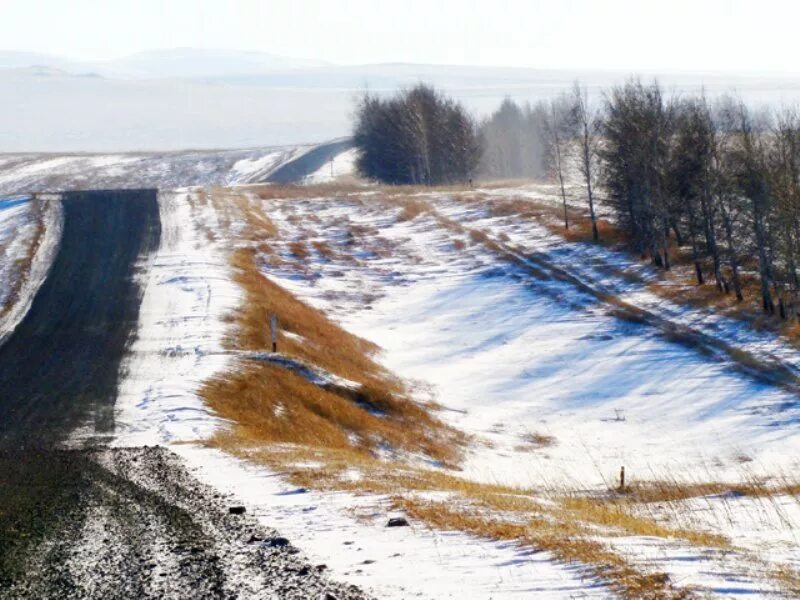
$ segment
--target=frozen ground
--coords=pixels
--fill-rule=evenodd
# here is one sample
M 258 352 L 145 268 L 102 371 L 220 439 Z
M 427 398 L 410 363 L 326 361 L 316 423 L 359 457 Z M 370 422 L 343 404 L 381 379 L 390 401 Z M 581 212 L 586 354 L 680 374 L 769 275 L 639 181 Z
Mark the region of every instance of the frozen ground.
M 298 145 L 286 147 L 269 147 L 238 150 L 194 151 L 155 153 L 91 154 L 0 154 L 0 194 L 26 193 L 72 189 L 143 188 L 170 189 L 190 185 L 208 185 L 221 186 L 264 181 L 277 168 L 314 147 Z
M 0 343 L 10 334 L 26 313 L 39 286 L 46 276 L 59 242 L 62 219 L 61 202 L 55 197 L 43 196 L 33 202 L 29 196 L 0 198 Z

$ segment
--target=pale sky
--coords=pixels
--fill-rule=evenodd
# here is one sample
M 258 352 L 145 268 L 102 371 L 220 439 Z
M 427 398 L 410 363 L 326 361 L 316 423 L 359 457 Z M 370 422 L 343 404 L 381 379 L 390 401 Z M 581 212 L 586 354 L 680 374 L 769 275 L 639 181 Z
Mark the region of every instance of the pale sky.
M 142 50 L 182 47 L 258 50 L 291 57 L 319 59 L 342 64 L 405 62 L 582 69 L 800 72 L 800 44 L 797 33 L 800 22 L 800 2 L 785 0 L 455 0 L 33 0 L 0 0 L 0 49 L 33 51 L 85 59 L 114 58 Z

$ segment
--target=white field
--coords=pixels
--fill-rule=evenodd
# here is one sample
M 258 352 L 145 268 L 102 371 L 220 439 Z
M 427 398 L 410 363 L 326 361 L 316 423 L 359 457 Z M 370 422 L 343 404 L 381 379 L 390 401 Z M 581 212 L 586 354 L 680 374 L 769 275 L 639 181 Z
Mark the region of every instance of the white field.
M 311 149 L 311 144 L 281 147 L 267 147 L 237 150 L 94 154 L 0 154 L 0 194 L 11 194 L 78 189 L 146 188 L 172 189 L 189 185 L 225 186 L 262 181 L 283 164 Z

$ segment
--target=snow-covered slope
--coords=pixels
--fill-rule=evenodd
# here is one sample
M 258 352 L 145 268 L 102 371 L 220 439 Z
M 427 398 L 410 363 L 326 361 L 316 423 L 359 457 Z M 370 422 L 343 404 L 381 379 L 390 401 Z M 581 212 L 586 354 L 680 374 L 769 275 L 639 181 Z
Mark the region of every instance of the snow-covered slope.
M 28 196 L 0 198 L 0 345 L 15 328 L 27 312 L 39 287 L 46 276 L 58 247 L 63 219 L 61 204 L 58 198 L 43 196 L 34 201 Z
M 72 154 L 60 155 L 38 154 L 0 154 L 0 194 L 29 193 L 50 190 L 156 187 L 162 189 L 193 185 L 231 185 L 264 181 L 275 169 L 312 148 L 309 144 L 297 146 L 233 150 L 119 154 Z
M 728 362 L 666 339 L 652 327 L 619 319 L 595 297 L 569 283 L 544 275 L 540 276 L 494 255 L 466 234 L 442 228 L 432 216 L 423 214 L 410 221 L 396 221 L 379 203 L 313 200 L 270 205 L 270 212 L 288 241 L 322 241 L 341 249 L 348 226 L 371 227 L 373 244 L 389 244 L 390 256 L 374 255 L 368 245 L 357 268 L 319 256 L 306 260 L 302 271 L 270 272 L 276 281 L 323 309 L 351 330 L 385 348 L 384 363 L 400 375 L 423 382 L 453 424 L 488 442 L 472 448 L 464 470 L 477 480 L 530 486 L 542 483 L 579 488 L 612 484 L 621 465 L 634 477 L 692 477 L 698 467 L 720 479 L 742 477 L 742 457 L 767 470 L 790 469 L 800 445 L 800 429 L 796 428 L 798 408 L 793 394 L 739 373 Z M 444 195 L 427 198 L 443 214 L 511 236 L 541 257 L 580 270 L 598 263 L 571 254 L 573 250 L 533 223 L 507 218 L 478 218 L 482 213 Z M 552 445 L 537 450 L 524 442 L 534 433 L 553 437 Z M 321 221 L 312 234 L 297 214 L 312 214 Z M 632 284 L 620 277 L 619 283 L 633 297 Z M 611 286 L 614 280 L 600 267 L 603 283 Z M 589 247 L 595 255 L 609 251 Z M 692 320 L 685 309 L 681 318 Z
M 260 200 L 253 188 L 161 194 L 163 218 L 169 233 L 150 266 L 141 326 L 118 405 L 118 443 L 171 443 L 199 475 L 299 542 L 315 561 L 323 562 L 338 576 L 390 598 L 606 597 L 610 591 L 578 566 L 560 563 L 547 553 L 530 553 L 516 546 L 421 527 L 395 532 L 384 527 L 392 506 L 386 496 L 299 490 L 273 472 L 185 443 L 216 429 L 221 423 L 205 410 L 196 393 L 201 382 L 232 364 L 222 341 L 227 330 L 224 315 L 235 308 L 238 296 L 225 260 L 225 248 L 236 247 L 241 224 L 223 210 L 233 198 L 262 205 L 279 230 L 271 244 L 282 259 L 264 273 L 353 331 L 383 346 L 383 363 L 412 382 L 418 399 L 434 399 L 443 407 L 440 416 L 473 436 L 460 476 L 484 483 L 508 483 L 555 494 L 612 488 L 620 466 L 626 466 L 629 480 L 750 481 L 766 477 L 776 481 L 792 471 L 799 444 L 794 394 L 736 370 L 728 361 L 665 338 L 656 327 L 622 319 L 591 292 L 545 272 L 543 264 L 563 267 L 588 282 L 638 302 L 644 285 L 619 273 L 618 268 L 643 269 L 619 253 L 580 244 L 565 244 L 536 222 L 492 214 L 472 192 L 387 198 L 374 190 L 354 187 L 336 197 Z M 769 566 L 754 556 L 798 566 L 800 559 L 792 532 L 800 523 L 790 497 L 759 499 L 724 495 L 679 503 L 642 504 L 642 515 L 670 525 L 727 534 L 735 544 L 729 551 L 670 538 L 613 533 L 602 539 L 638 568 L 666 572 L 673 581 L 715 597 L 769 596 L 778 594 Z M 508 259 L 471 228 L 537 261 L 538 270 Z M 699 317 L 689 309 L 667 306 L 667 316 L 693 325 Z M 514 190 L 514 196 L 549 195 L 545 186 Z M 762 344 L 738 324 L 739 337 L 730 342 Z M 738 325 L 727 321 L 719 330 L 723 338 Z M 349 541 L 359 552 L 339 552 Z M 308 252 L 295 253 L 292 244 L 302 244 Z M 500 197 L 511 191 L 485 191 Z

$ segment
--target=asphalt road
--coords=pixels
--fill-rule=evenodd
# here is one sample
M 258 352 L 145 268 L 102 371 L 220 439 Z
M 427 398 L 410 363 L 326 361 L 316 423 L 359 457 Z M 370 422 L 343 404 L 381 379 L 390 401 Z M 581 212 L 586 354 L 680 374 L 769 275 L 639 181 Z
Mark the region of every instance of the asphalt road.
M 61 440 L 90 417 L 98 433 L 109 433 L 113 427 L 112 414 L 120 362 L 135 330 L 142 293 L 134 279 L 137 259 L 158 247 L 160 232 L 157 190 L 75 192 L 63 194 L 64 224 L 61 242 L 49 274 L 38 291 L 28 312 L 9 339 L 0 348 L 0 443 L 19 445 L 51 445 Z
M 285 184 L 298 183 L 305 177 L 317 171 L 334 157 L 344 151 L 353 147 L 353 140 L 349 139 L 335 141 L 320 145 L 298 158 L 283 165 L 271 174 L 266 181 L 270 183 Z

